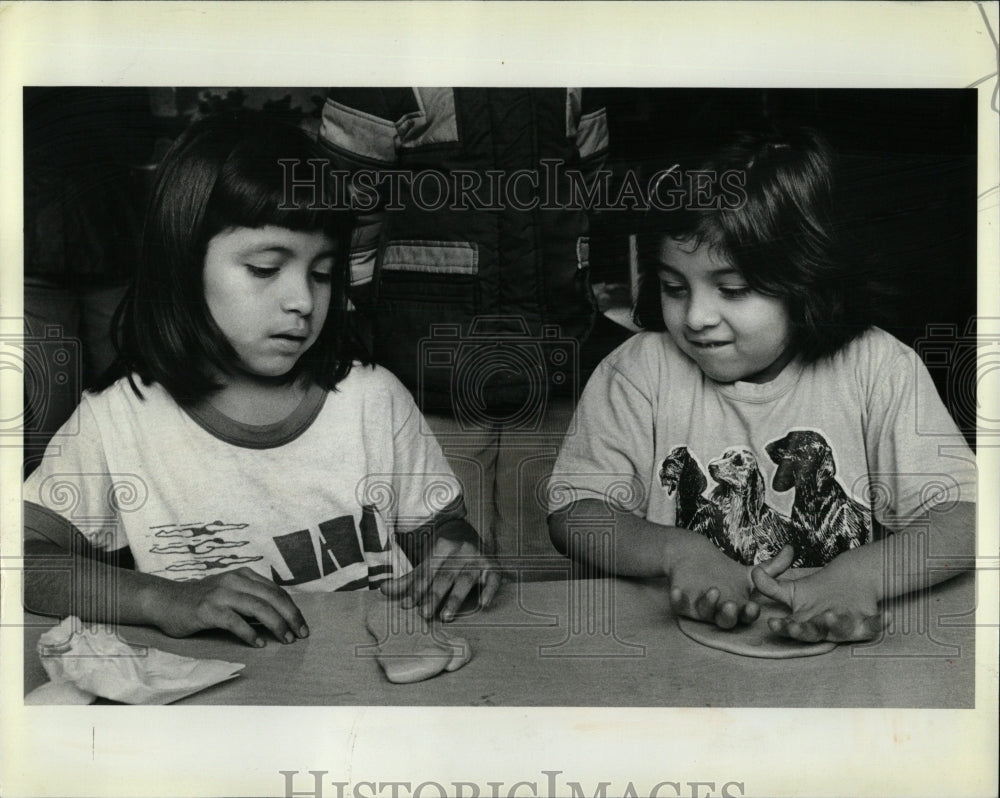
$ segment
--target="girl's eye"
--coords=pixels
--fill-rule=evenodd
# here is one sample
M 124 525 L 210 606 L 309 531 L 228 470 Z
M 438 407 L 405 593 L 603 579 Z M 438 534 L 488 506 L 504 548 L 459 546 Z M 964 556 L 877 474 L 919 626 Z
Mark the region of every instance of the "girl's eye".
M 331 283 L 332 279 L 332 272 L 321 272 L 315 271 L 311 273 L 313 278 L 317 283 L 326 284 Z
M 251 264 L 245 264 L 250 274 L 255 277 L 262 278 L 270 277 L 278 273 L 279 269 L 278 267 L 268 267 L 258 266 Z
M 686 291 L 686 287 L 681 284 L 661 282 L 661 289 L 664 294 L 669 297 L 678 297 L 683 296 Z
M 742 298 L 750 294 L 752 290 L 749 286 L 744 285 L 742 286 L 720 286 L 718 290 L 725 298 L 732 299 Z

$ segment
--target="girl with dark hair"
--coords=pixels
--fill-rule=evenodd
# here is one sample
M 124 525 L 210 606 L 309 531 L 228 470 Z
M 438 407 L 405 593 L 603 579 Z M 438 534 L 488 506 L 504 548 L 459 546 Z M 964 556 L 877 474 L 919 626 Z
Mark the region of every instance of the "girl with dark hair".
M 347 257 L 352 215 L 329 198 L 294 185 L 291 175 L 323 167 L 323 156 L 304 132 L 262 115 L 237 112 L 196 121 L 178 140 L 163 162 L 150 200 L 138 271 L 114 324 L 119 371 L 86 395 L 25 485 L 26 605 L 33 611 L 155 625 L 175 637 L 213 628 L 227 629 L 249 644 L 265 644 L 255 622 L 285 643 L 309 634 L 305 621 L 286 588 L 325 590 L 376 588 L 448 620 L 476 584 L 482 587 L 481 603 L 489 603 L 499 584 L 498 572 L 480 552 L 480 539 L 466 520 L 462 494 L 435 440 L 422 429 L 420 414 L 406 389 L 386 370 L 363 364 L 351 343 L 347 305 Z M 76 577 L 69 592 L 61 579 L 36 568 L 43 556 L 73 552 Z M 415 570 L 403 548 L 414 539 L 431 554 Z M 116 567 L 123 558 L 133 560 L 134 570 Z
M 768 621 L 773 633 L 805 641 L 870 639 L 880 633 L 888 617 L 883 601 L 956 575 L 960 567 L 931 571 L 919 552 L 932 551 L 970 563 L 974 552 L 975 465 L 973 456 L 939 398 L 929 375 L 914 351 L 874 325 L 885 297 L 869 271 L 849 256 L 836 220 L 832 154 L 820 136 L 805 128 L 782 133 L 771 126 L 730 136 L 705 157 L 664 168 L 650 183 L 650 212 L 639 240 L 641 283 L 635 316 L 647 328 L 606 358 L 588 383 L 577 409 L 575 433 L 566 437 L 550 483 L 550 534 L 558 549 L 601 570 L 635 576 L 667 576 L 674 613 L 728 628 L 758 619 L 761 594 L 788 606 L 788 615 Z M 611 541 L 573 529 L 579 519 L 610 518 Z M 686 206 L 668 211 L 664 196 L 693 180 Z M 789 569 L 792 565 L 820 567 L 806 576 Z

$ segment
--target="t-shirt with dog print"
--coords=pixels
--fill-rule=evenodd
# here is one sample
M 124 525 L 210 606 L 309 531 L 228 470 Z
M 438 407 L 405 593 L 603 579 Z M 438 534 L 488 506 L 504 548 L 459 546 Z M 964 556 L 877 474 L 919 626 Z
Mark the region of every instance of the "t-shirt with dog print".
M 356 365 L 332 392 L 313 386 L 296 410 L 278 425 L 254 426 L 237 423 L 206 404 L 185 410 L 159 385 L 140 386 L 144 399 L 138 398 L 124 378 L 98 394 L 86 394 L 75 414 L 53 440 L 42 463 L 24 484 L 26 525 L 43 535 L 48 525 L 71 523 L 99 549 L 116 550 L 128 545 L 139 570 L 175 580 L 199 579 L 224 570 L 248 567 L 281 585 L 315 592 L 373 587 L 412 568 L 392 533 L 412 531 L 434 517 L 465 515 L 459 485 L 406 388 L 384 368 Z
M 916 352 L 882 330 L 872 329 L 828 358 L 807 365 L 795 359 L 770 383 L 716 383 L 680 352 L 666 333 L 639 333 L 602 361 L 584 390 L 548 485 L 550 513 L 581 499 L 599 498 L 659 524 L 687 528 L 704 534 L 732 558 L 748 565 L 772 557 L 786 542 L 795 545 L 797 566 L 821 566 L 842 552 L 914 523 L 932 506 L 958 501 L 976 501 L 975 457 L 939 398 L 932 379 Z

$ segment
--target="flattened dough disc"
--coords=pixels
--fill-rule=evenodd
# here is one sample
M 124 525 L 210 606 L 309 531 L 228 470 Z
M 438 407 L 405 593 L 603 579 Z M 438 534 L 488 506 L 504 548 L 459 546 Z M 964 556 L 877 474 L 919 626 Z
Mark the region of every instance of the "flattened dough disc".
M 676 619 L 682 633 L 705 646 L 748 657 L 779 659 L 814 656 L 828 653 L 837 647 L 837 643 L 828 641 L 813 643 L 802 642 L 776 635 L 768 628 L 767 619 L 773 617 L 782 617 L 787 614 L 787 609 L 764 599 L 761 603 L 761 614 L 753 624 L 728 630 L 721 629 L 711 624 L 682 617 Z
M 366 627 L 377 643 L 376 659 L 390 682 L 402 684 L 421 681 L 432 678 L 443 672 L 452 672 L 464 666 L 472 657 L 471 646 L 464 638 L 454 637 L 438 626 L 432 627 L 431 623 L 420 616 L 416 608 L 403 609 L 397 602 L 377 601 L 369 607 L 366 617 Z

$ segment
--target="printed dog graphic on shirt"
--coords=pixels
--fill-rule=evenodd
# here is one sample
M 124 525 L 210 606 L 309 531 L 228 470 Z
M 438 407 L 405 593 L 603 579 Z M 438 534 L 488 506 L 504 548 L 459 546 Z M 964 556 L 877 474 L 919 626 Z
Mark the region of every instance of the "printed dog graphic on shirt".
M 796 430 L 766 445 L 766 451 L 778 467 L 772 481 L 773 488 L 780 492 L 795 489 L 791 518 L 793 544 L 804 566 L 820 566 L 847 549 L 866 543 L 872 538 L 868 510 L 849 496 L 834 478 L 836 467 L 831 448 L 822 435 L 810 430 Z
M 670 495 L 677 494 L 676 507 L 676 522 L 678 526 L 693 530 L 692 521 L 699 512 L 706 512 L 714 509 L 714 505 L 702 495 L 708 486 L 708 481 L 703 471 L 686 446 L 679 446 L 674 448 L 662 462 L 659 474 L 661 483 Z
M 743 447 L 733 447 L 726 450 L 721 457 L 708 464 L 709 473 L 718 484 L 709 498 L 721 511 L 725 533 L 732 545 L 740 562 L 749 565 L 772 558 L 789 541 L 791 529 L 790 521 L 765 503 L 766 484 L 753 451 Z
M 766 481 L 754 452 L 743 446 L 730 447 L 707 467 L 715 486 L 707 496 L 708 478 L 687 446 L 674 447 L 660 465 L 660 483 L 675 500 L 677 525 L 703 534 L 727 555 L 748 566 L 771 558 L 787 543 L 794 545 L 796 556 L 793 566 L 822 566 L 843 551 L 870 541 L 873 527 L 868 510 L 849 496 L 834 478 L 836 470 L 832 449 L 820 433 L 798 429 L 764 447 L 777 466 L 771 486 L 780 493 L 796 488 L 790 517 L 785 516 L 766 503 Z
M 730 557 L 737 558 L 737 553 L 729 539 L 724 533 L 724 521 L 719 507 L 703 495 L 708 486 L 708 481 L 701 467 L 686 446 L 676 446 L 662 462 L 659 474 L 661 484 L 671 496 L 676 494 L 676 525 L 705 535 Z

